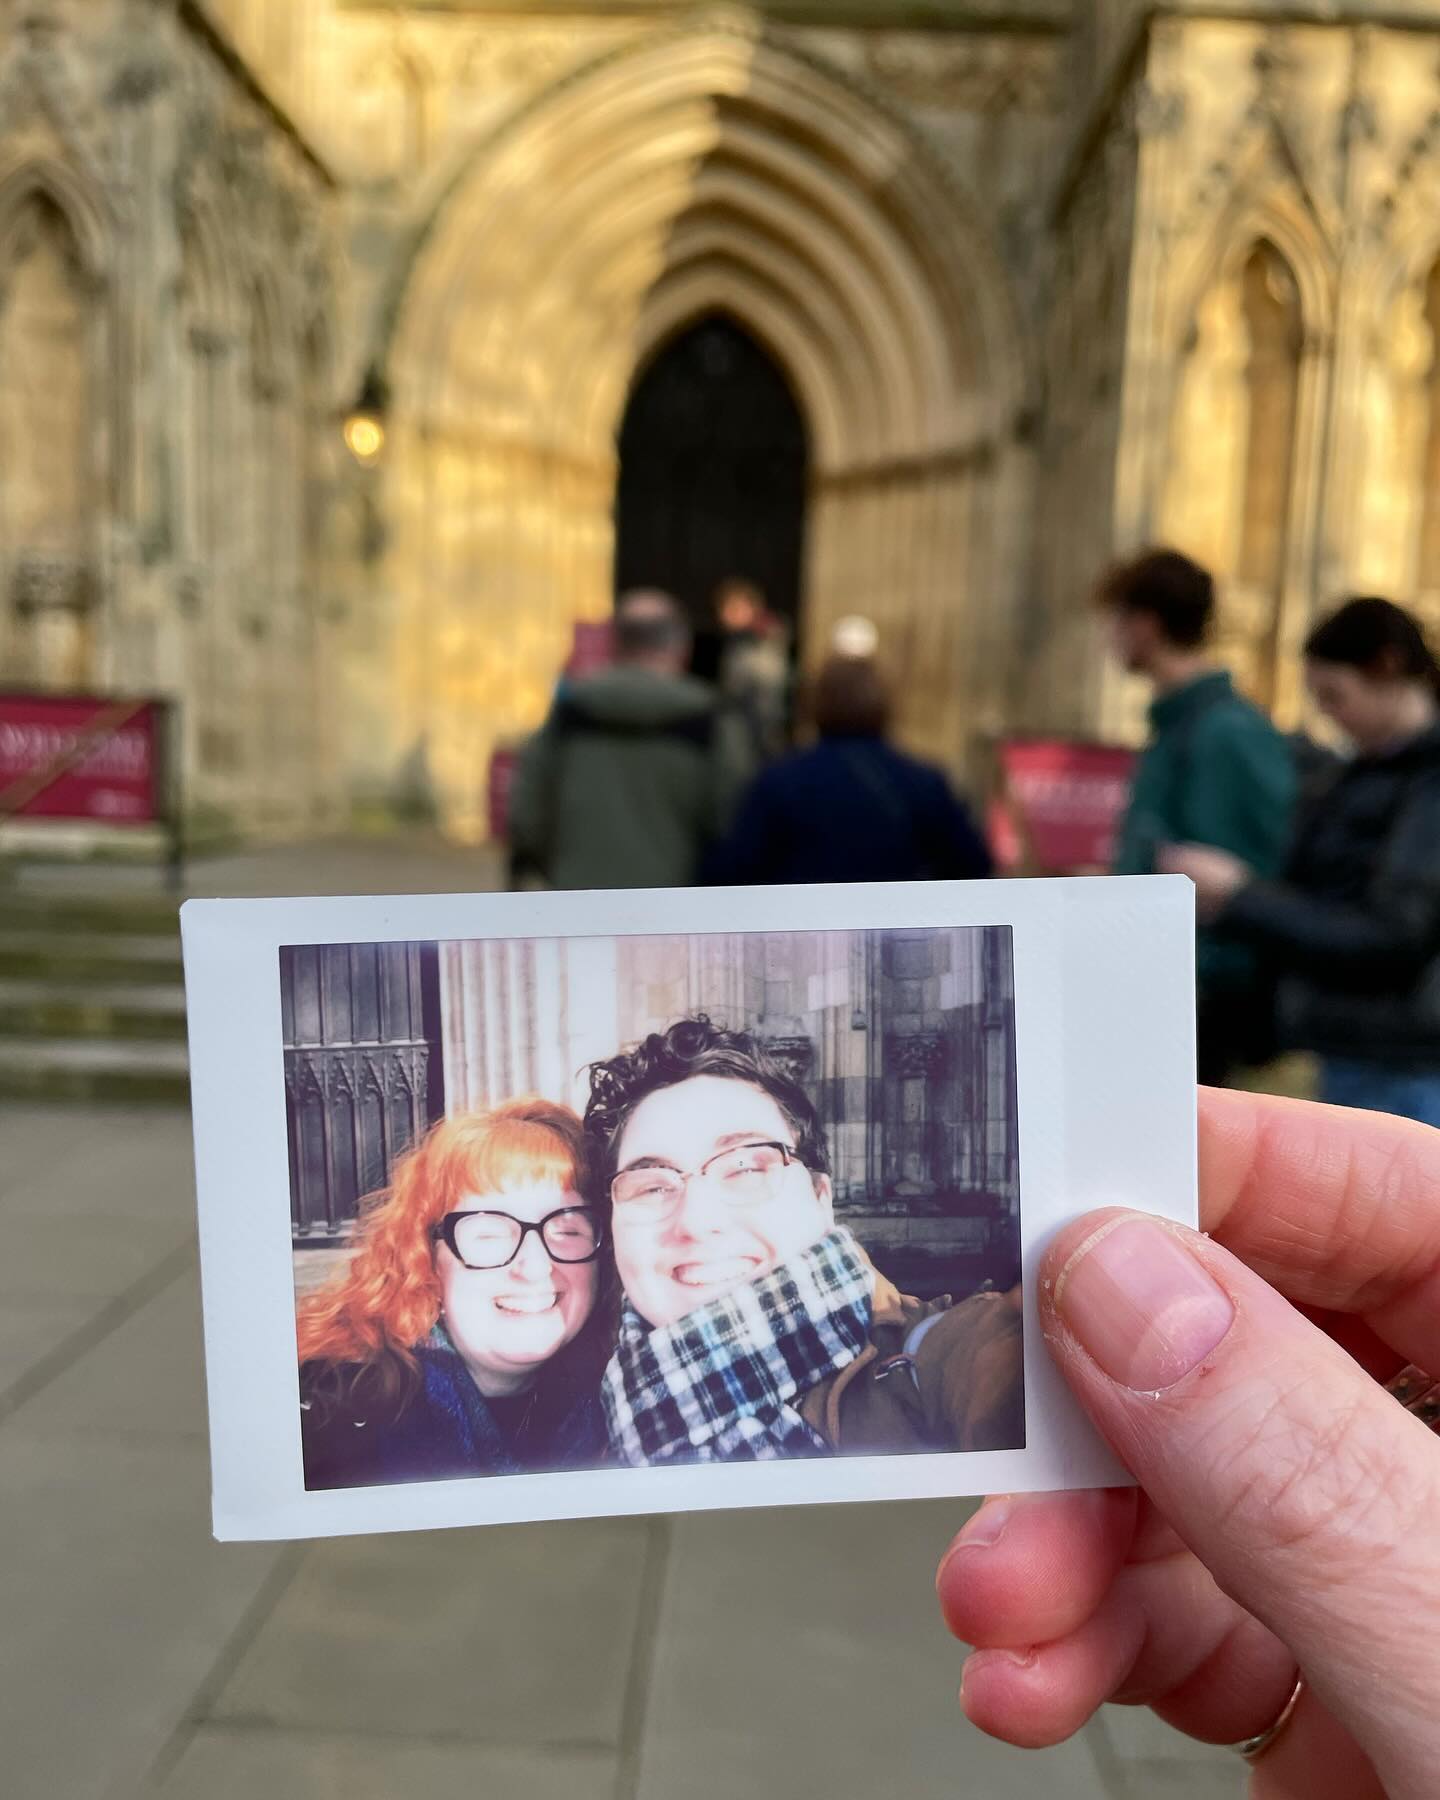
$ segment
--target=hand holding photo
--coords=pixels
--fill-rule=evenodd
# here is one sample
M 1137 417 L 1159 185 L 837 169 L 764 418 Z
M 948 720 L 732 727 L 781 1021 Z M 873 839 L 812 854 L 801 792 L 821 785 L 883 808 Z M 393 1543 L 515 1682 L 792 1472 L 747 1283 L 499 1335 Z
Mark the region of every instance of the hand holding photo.
M 603 1513 L 1057 1486 L 1124 1479 L 1063 1392 L 1040 1347 L 1026 1274 L 1053 1229 L 1103 1197 L 1194 1220 L 1189 884 L 1164 878 L 1106 883 L 915 884 L 904 888 L 191 903 L 185 914 L 218 1534 L 276 1536 Z

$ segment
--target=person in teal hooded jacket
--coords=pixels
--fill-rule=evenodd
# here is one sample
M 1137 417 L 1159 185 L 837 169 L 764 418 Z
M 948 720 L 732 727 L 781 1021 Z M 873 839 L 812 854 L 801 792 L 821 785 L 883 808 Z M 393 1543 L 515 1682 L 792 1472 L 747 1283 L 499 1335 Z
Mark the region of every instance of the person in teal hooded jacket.
M 1297 763 L 1293 747 L 1263 712 L 1236 692 L 1228 672 L 1214 664 L 1206 650 L 1216 606 L 1214 581 L 1205 569 L 1173 549 L 1151 549 L 1112 569 L 1100 584 L 1099 599 L 1109 614 L 1115 651 L 1128 671 L 1146 677 L 1155 692 L 1150 711 L 1151 739 L 1139 762 L 1111 870 L 1118 874 L 1155 873 L 1163 849 L 1182 842 L 1226 849 L 1263 876 L 1277 875 L 1290 845 L 1297 797 Z M 1268 1005 L 1252 950 L 1218 930 L 1201 930 L 1197 943 L 1199 1079 L 1220 1085 L 1239 1065 L 1262 1059 L 1268 1048 Z

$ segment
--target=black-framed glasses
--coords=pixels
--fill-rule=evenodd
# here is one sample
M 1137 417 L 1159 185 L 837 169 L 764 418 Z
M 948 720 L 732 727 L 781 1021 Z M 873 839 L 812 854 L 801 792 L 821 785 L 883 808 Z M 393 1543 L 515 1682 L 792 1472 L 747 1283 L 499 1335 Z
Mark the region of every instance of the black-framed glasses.
M 450 1211 L 431 1228 L 432 1240 L 444 1243 L 468 1270 L 491 1270 L 505 1267 L 516 1259 L 528 1234 L 536 1232 L 552 1261 L 561 1264 L 578 1264 L 593 1261 L 604 1243 L 604 1227 L 596 1210 L 582 1206 L 569 1206 L 555 1210 L 538 1221 L 519 1220 L 504 1212 L 486 1209 Z
M 717 1153 L 691 1173 L 666 1166 L 644 1166 L 623 1170 L 612 1179 L 610 1191 L 613 1208 L 627 1217 L 639 1219 L 661 1218 L 676 1209 L 691 1180 L 705 1179 L 733 1206 L 762 1203 L 775 1195 L 788 1168 L 801 1161 L 794 1146 L 776 1141 L 760 1141 L 738 1145 Z

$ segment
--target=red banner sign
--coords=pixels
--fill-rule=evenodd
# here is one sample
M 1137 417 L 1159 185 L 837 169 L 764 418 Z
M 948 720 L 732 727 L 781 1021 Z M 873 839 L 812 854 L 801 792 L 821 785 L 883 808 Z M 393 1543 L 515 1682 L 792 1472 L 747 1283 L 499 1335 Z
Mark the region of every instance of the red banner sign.
M 1039 874 L 1061 874 L 1108 868 L 1133 777 L 1137 753 L 1124 747 L 1053 739 L 1027 739 L 1003 741 L 998 752 L 1004 789 L 994 830 L 997 857 L 1012 868 L 1028 861 Z
M 164 815 L 162 764 L 163 703 L 66 694 L 56 695 L 0 691 L 0 817 L 67 819 L 113 824 L 160 823 Z
M 564 670 L 565 676 L 571 679 L 578 679 L 609 666 L 613 658 L 613 628 L 609 619 L 600 621 L 578 621 L 574 623 L 571 653 Z
M 492 841 L 508 842 L 511 793 L 520 758 L 520 749 L 513 747 L 497 747 L 491 754 L 487 782 L 489 833 Z

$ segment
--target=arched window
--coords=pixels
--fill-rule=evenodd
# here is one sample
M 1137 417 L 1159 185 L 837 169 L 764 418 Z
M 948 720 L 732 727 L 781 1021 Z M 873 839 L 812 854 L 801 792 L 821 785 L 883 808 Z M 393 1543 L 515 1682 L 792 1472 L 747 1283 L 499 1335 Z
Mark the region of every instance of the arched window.
M 1200 300 L 1184 355 L 1171 429 L 1161 520 L 1161 535 L 1212 568 L 1224 590 L 1217 649 L 1246 690 L 1265 705 L 1276 699 L 1276 658 L 1295 482 L 1295 444 L 1303 339 L 1300 293 L 1292 268 L 1274 244 L 1262 237 L 1233 260 Z
M 1299 290 L 1290 266 L 1272 244 L 1261 240 L 1246 260 L 1241 277 L 1241 292 L 1248 351 L 1245 374 L 1248 402 L 1248 431 L 1238 576 L 1246 586 L 1277 594 L 1283 581 L 1293 473 L 1296 407 L 1298 394 L 1302 333 Z
M 49 194 L 37 189 L 23 201 L 0 238 L 0 556 L 3 560 L 0 655 L 23 678 L 49 687 L 83 683 L 89 676 L 88 610 L 96 574 L 94 564 L 97 512 L 93 427 L 93 339 L 96 301 L 72 221 Z

